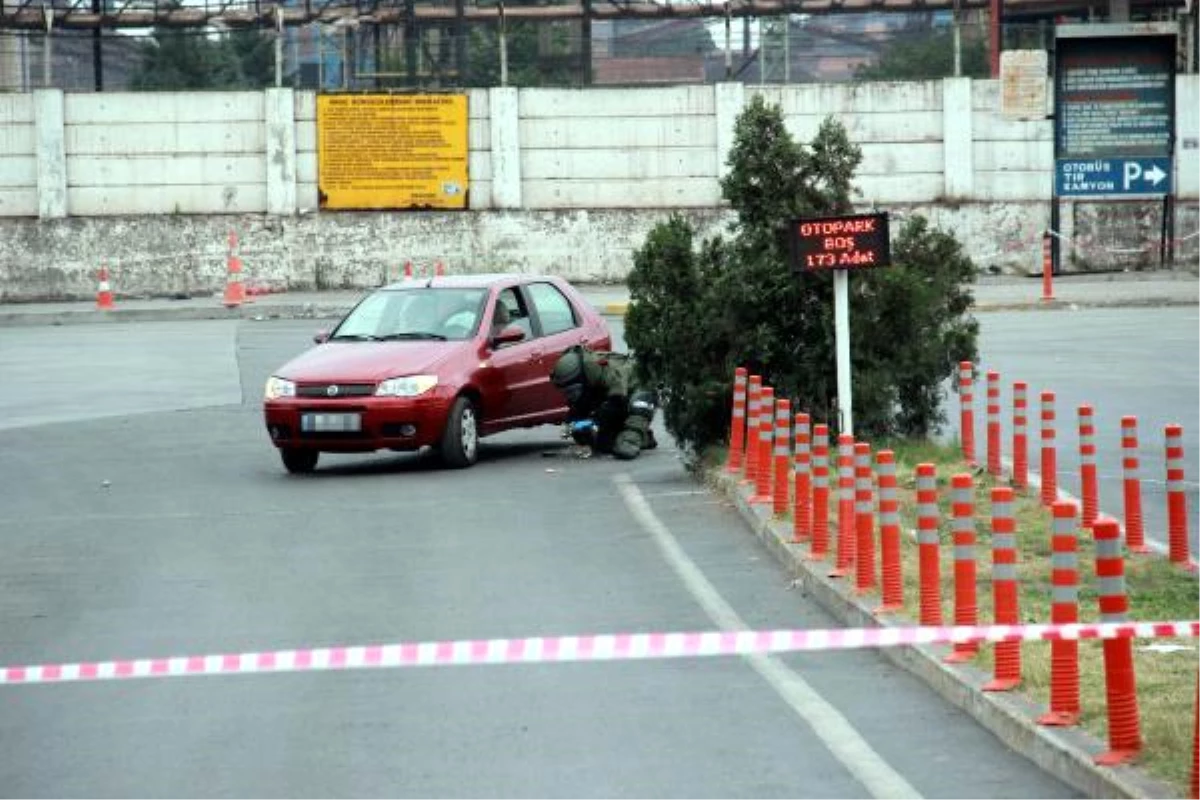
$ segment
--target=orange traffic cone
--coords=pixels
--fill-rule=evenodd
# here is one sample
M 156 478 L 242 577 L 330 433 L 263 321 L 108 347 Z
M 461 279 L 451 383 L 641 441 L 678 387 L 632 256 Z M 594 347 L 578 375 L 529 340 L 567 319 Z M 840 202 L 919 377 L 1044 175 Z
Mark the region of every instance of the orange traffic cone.
M 404 279 L 409 280 L 413 279 L 413 266 L 411 260 L 407 260 L 404 265 Z
M 113 297 L 109 281 L 109 275 L 107 267 L 102 264 L 99 271 L 98 286 L 96 305 L 97 309 L 102 310 L 111 310 L 115 308 Z
M 231 231 L 229 238 L 227 264 L 228 271 L 226 288 L 224 294 L 223 303 L 228 308 L 233 308 L 239 306 L 246 301 L 246 295 L 241 276 L 242 266 L 240 258 L 237 254 L 238 240 L 236 233 Z

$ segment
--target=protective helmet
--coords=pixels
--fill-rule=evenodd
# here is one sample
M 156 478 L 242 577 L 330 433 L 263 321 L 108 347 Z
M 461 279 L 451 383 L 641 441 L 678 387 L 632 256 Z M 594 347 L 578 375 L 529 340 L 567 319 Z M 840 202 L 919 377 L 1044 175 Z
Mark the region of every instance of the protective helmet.
M 560 356 L 551 372 L 551 381 L 558 388 L 564 392 L 569 403 L 573 404 L 582 397 L 586 388 L 585 363 L 579 347 L 571 347 Z

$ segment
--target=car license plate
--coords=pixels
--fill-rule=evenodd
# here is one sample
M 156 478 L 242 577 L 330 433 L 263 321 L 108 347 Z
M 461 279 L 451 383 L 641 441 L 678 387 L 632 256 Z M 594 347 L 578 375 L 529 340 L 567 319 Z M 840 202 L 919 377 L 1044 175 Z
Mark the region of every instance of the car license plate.
M 325 432 L 361 432 L 361 416 L 356 413 L 306 413 L 301 416 L 301 431 L 318 433 Z

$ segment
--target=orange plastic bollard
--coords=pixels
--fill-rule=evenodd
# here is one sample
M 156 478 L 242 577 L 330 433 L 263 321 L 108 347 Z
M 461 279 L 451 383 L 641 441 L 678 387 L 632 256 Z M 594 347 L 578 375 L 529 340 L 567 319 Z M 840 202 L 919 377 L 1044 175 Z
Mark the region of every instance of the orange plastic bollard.
M 407 260 L 404 265 L 404 279 L 410 280 L 414 277 L 413 266 L 411 260 Z
M 757 481 L 758 465 L 757 453 L 758 449 L 758 436 L 759 418 L 761 403 L 761 377 L 757 375 L 750 375 L 748 381 L 748 403 L 744 466 L 744 476 L 740 483 L 755 486 Z
M 783 515 L 787 510 L 789 499 L 789 489 L 790 477 L 789 470 L 790 452 L 789 448 L 791 435 L 791 403 L 787 398 L 778 400 L 776 405 L 774 427 L 774 480 L 772 490 L 772 510 L 775 515 Z
M 796 413 L 794 424 L 794 465 L 793 542 L 800 542 L 810 537 L 812 525 L 810 419 L 807 413 Z
M 1043 232 L 1043 245 L 1042 258 L 1043 264 L 1042 275 L 1043 279 L 1042 296 L 1041 301 L 1046 302 L 1054 301 L 1053 290 L 1053 265 L 1052 242 L 1052 235 L 1049 231 Z
M 894 612 L 903 609 L 903 590 L 901 556 L 901 539 L 900 506 L 894 453 L 890 450 L 882 450 L 876 456 L 878 483 L 881 562 L 882 603 L 875 611 L 882 613 Z
M 1051 391 L 1042 391 L 1041 396 L 1041 503 L 1049 508 L 1057 499 L 1057 466 L 1055 436 L 1055 394 Z
M 1132 553 L 1147 553 L 1150 549 L 1145 545 L 1140 478 L 1140 465 L 1138 450 L 1137 417 L 1133 416 L 1123 416 L 1121 422 L 1122 435 L 1121 440 L 1123 455 L 1123 494 L 1125 518 L 1126 545 Z
M 440 259 L 436 261 L 435 266 L 434 274 L 438 277 L 444 276 L 446 274 L 445 267 Z
M 959 367 L 960 423 L 960 434 L 963 456 L 966 461 L 973 465 L 975 460 L 973 397 L 973 364 L 969 361 L 961 361 Z
M 1103 653 L 1108 721 L 1108 750 L 1094 758 L 1097 764 L 1111 766 L 1131 762 L 1141 748 L 1140 730 L 1132 640 L 1125 638 L 1103 641 Z M 1102 624 L 1127 622 L 1129 608 L 1120 530 L 1116 520 L 1103 515 L 1093 522 L 1099 610 Z
M 988 371 L 986 375 L 987 453 L 987 472 L 998 479 L 1002 474 L 1002 455 L 1001 436 L 1000 375 L 994 371 Z
M 746 395 L 748 374 L 746 368 L 738 367 L 735 371 L 730 439 L 730 445 L 725 470 L 731 473 L 736 473 L 741 469 L 744 456 L 746 425 Z
M 1052 508 L 1053 515 L 1052 544 L 1052 591 L 1051 624 L 1072 624 L 1078 622 L 1078 593 L 1079 583 L 1077 549 L 1078 532 L 1075 503 L 1067 501 L 1054 501 Z M 1052 639 L 1051 646 L 1051 679 L 1049 712 L 1038 719 L 1039 724 L 1050 726 L 1072 726 L 1078 723 L 1080 711 L 1080 681 L 1077 639 Z
M 247 300 L 242 280 L 242 263 L 238 253 L 238 238 L 236 232 L 230 232 L 228 239 L 227 278 L 227 283 L 223 298 L 223 304 L 228 308 L 238 307 Z
M 771 503 L 772 477 L 771 462 L 774 425 L 774 410 L 775 404 L 773 388 L 764 386 L 761 391 L 759 410 L 758 442 L 756 452 L 756 457 L 758 461 L 754 493 L 749 500 L 750 503 Z
M 962 473 L 952 476 L 951 501 L 952 531 L 954 550 L 954 576 L 955 598 L 954 620 L 956 625 L 976 625 L 978 621 L 978 611 L 976 581 L 977 572 L 975 550 L 976 539 L 974 517 L 974 484 L 970 474 Z M 979 651 L 979 644 L 975 642 L 955 644 L 952 651 L 944 660 L 948 663 L 959 663 L 972 659 Z
M 837 545 L 835 567 L 829 577 L 843 577 L 848 574 L 854 559 L 855 539 L 856 535 L 855 520 L 854 436 L 848 434 L 840 434 L 838 438 L 838 478 Z
M 854 446 L 855 479 L 856 583 L 855 590 L 856 594 L 864 594 L 873 590 L 876 584 L 874 544 L 874 485 L 871 461 L 871 447 L 869 443 L 857 442 Z
M 1016 529 L 1013 507 L 1014 491 L 1007 487 L 995 487 L 991 492 L 992 509 L 993 591 L 994 623 L 1019 626 L 1019 593 L 1018 589 Z M 993 680 L 983 686 L 983 691 L 1008 691 L 1016 687 L 1021 682 L 1021 660 L 1020 641 L 998 642 L 995 647 Z
M 1182 441 L 1182 425 L 1172 424 L 1165 427 L 1166 451 L 1166 466 L 1168 513 L 1168 529 L 1169 533 L 1168 548 L 1170 562 L 1181 566 L 1194 573 L 1198 567 L 1189 554 L 1188 527 L 1185 487 L 1184 452 Z
M 1013 477 L 1012 482 L 1014 487 L 1022 490 L 1028 487 L 1027 385 L 1024 382 L 1013 382 L 1013 437 L 1012 441 L 1013 457 Z
M 813 428 L 813 476 L 812 499 L 812 534 L 809 558 L 813 560 L 823 560 L 827 557 L 829 545 L 828 519 L 829 515 L 829 441 L 828 426 L 824 424 L 816 424 Z
M 1190 778 L 1190 790 L 1189 797 L 1200 800 L 1200 674 L 1198 674 L 1197 690 L 1194 711 L 1193 754 Z
M 938 626 L 942 625 L 940 563 L 940 548 L 938 495 L 937 490 L 936 465 L 932 463 L 921 463 L 916 466 L 916 486 L 919 563 L 919 621 L 922 626 Z
M 107 267 L 102 263 L 99 271 L 98 280 L 98 287 L 96 303 L 96 308 L 100 310 L 113 310 L 115 306 L 109 280 L 109 273 Z
M 1096 462 L 1094 411 L 1090 405 L 1084 404 L 1078 407 L 1080 471 L 1082 502 L 1082 526 L 1089 529 L 1098 515 L 1098 480 Z

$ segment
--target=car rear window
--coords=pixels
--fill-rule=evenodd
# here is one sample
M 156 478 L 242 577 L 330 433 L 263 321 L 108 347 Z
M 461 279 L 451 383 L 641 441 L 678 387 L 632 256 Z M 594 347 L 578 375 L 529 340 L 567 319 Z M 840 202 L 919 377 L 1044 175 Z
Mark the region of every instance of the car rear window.
M 536 310 L 541 326 L 543 335 L 551 335 L 578 327 L 579 321 L 572 305 L 560 290 L 550 283 L 540 282 L 530 284 L 527 288 L 532 303 Z

